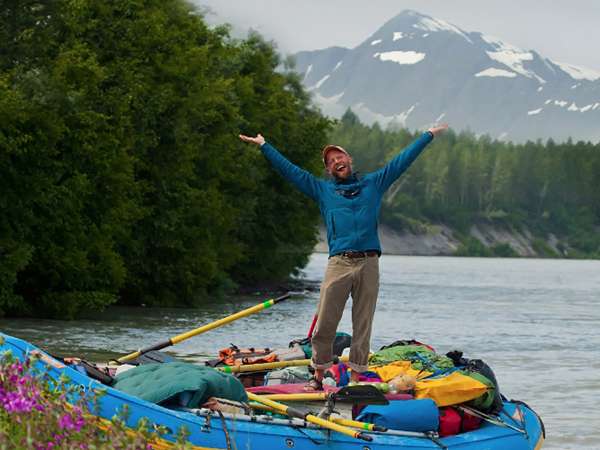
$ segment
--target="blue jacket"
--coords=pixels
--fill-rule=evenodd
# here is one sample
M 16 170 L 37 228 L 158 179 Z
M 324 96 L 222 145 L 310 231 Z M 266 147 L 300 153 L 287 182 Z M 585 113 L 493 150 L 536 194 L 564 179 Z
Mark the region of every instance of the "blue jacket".
M 391 185 L 412 163 L 433 138 L 433 133 L 426 132 L 407 147 L 382 168 L 376 171 L 360 177 L 353 175 L 346 180 L 324 179 L 319 178 L 293 164 L 283 156 L 270 144 L 266 143 L 261 146 L 262 152 L 278 172 L 305 194 L 317 202 L 326 227 L 330 257 L 349 250 L 360 251 L 374 250 L 382 253 L 377 230 L 379 212 L 383 195 Z

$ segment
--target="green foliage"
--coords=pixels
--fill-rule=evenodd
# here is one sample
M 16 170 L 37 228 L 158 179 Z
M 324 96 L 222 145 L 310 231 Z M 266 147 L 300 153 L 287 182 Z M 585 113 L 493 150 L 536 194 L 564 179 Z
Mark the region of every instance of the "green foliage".
M 516 251 L 512 248 L 510 244 L 506 243 L 497 243 L 490 248 L 492 255 L 496 257 L 517 257 L 518 255 Z
M 471 256 L 486 257 L 493 256 L 492 251 L 484 245 L 479 240 L 475 238 L 470 236 L 462 243 L 456 251 L 454 255 L 457 256 Z
M 561 256 L 557 252 L 552 249 L 543 239 L 537 238 L 532 241 L 532 247 L 537 254 L 542 257 L 556 257 Z
M 62 2 L 7 1 L 0 12 L 0 37 L 11 44 L 0 56 L 0 279 L 0 313 L 73 317 L 85 310 L 102 308 L 116 301 L 129 304 L 191 305 L 206 300 L 207 296 L 237 284 L 282 279 L 306 262 L 315 240 L 316 208 L 306 206 L 306 199 L 276 176 L 257 151 L 238 141 L 238 132 L 262 133 L 298 164 L 316 171 L 319 167 L 318 149 L 324 145 L 329 122 L 313 109 L 296 75 L 276 70 L 281 61 L 272 46 L 255 34 L 240 42 L 229 37 L 226 28 L 209 29 L 188 3 L 178 0 L 128 0 L 107 3 L 88 0 L 71 0 Z

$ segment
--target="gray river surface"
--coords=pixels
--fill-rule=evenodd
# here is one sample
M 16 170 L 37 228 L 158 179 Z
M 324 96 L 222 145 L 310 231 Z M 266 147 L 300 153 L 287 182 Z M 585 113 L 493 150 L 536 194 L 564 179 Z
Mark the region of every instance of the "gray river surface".
M 456 349 L 462 350 L 467 358 L 482 358 L 493 368 L 504 396 L 525 401 L 540 414 L 546 425 L 547 437 L 544 449 L 600 449 L 600 261 L 387 256 L 380 259 L 381 285 L 371 348 L 376 349 L 397 339 L 413 338 L 431 345 L 441 354 Z M 82 355 L 91 360 L 105 360 L 163 340 L 257 304 L 261 296 L 221 300 L 195 309 L 155 309 L 115 307 L 90 319 L 69 322 L 26 319 L 0 319 L 0 331 L 25 339 L 57 355 Z M 289 341 L 306 335 L 316 306 L 318 291 L 307 289 L 272 308 L 180 343 L 170 349 L 172 354 L 191 360 L 205 359 L 231 343 L 243 346 L 286 347 Z M 309 285 L 318 286 L 327 261 L 327 255 L 314 253 L 302 276 Z M 350 300 L 339 329 L 351 333 Z

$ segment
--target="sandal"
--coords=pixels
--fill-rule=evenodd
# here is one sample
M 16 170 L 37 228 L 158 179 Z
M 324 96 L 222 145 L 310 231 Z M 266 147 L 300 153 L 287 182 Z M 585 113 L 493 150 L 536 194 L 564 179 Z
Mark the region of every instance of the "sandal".
M 323 391 L 323 384 L 321 380 L 319 380 L 313 376 L 309 379 L 307 383 L 304 387 L 304 391 L 312 392 L 313 391 Z

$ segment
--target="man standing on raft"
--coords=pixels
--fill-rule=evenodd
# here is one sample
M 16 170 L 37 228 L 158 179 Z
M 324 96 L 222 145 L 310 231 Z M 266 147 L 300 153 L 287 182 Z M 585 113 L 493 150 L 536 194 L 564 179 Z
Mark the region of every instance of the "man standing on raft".
M 312 338 L 314 376 L 309 382 L 310 389 L 321 390 L 324 372 L 333 364 L 332 343 L 348 297 L 352 295 L 352 319 L 353 333 L 348 365 L 352 371 L 351 376 L 352 381 L 358 381 L 359 375 L 368 369 L 368 359 L 372 326 L 379 286 L 379 268 L 378 259 L 382 252 L 377 232 L 379 210 L 384 193 L 412 163 L 433 138 L 447 129 L 447 124 L 431 128 L 408 146 L 381 169 L 359 177 L 352 169 L 352 159 L 346 150 L 336 145 L 327 145 L 322 152 L 323 162 L 332 179 L 327 180 L 319 178 L 291 163 L 259 134 L 255 137 L 240 135 L 242 141 L 258 145 L 265 156 L 281 175 L 318 204 L 326 227 L 329 250 L 329 259 L 324 279 L 321 286 L 316 328 Z

